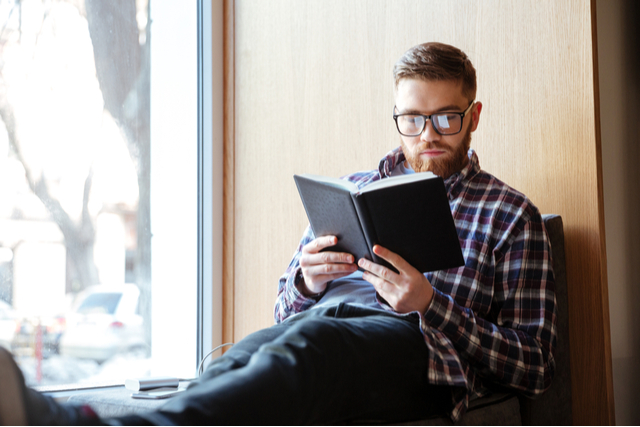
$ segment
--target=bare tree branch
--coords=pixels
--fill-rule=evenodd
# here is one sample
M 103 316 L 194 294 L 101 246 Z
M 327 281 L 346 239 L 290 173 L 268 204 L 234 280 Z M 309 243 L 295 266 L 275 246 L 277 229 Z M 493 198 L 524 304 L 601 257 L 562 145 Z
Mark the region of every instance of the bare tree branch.
M 117 122 L 126 138 L 129 154 L 137 172 L 139 194 L 137 216 L 137 238 L 135 268 L 136 283 L 141 290 L 141 313 L 145 321 L 145 335 L 148 344 L 151 339 L 151 272 L 150 157 L 150 40 L 149 21 L 147 23 L 145 44 L 140 45 L 140 35 L 136 15 L 136 0 L 86 0 L 85 5 L 87 19 L 93 46 L 97 77 L 103 96 L 105 108 Z
M 83 214 L 77 224 L 64 209 L 59 201 L 51 195 L 44 174 L 36 178 L 30 167 L 29 163 L 24 157 L 19 136 L 17 123 L 12 105 L 8 102 L 6 82 L 0 72 L 0 117 L 5 125 L 10 146 L 14 154 L 25 170 L 25 177 L 30 188 L 41 201 L 49 212 L 52 219 L 59 227 L 64 237 L 68 251 L 71 247 L 71 261 L 83 287 L 98 283 L 98 272 L 93 260 L 93 245 L 95 241 L 95 229 L 93 221 L 88 212 L 88 202 L 92 179 L 92 172 L 90 171 L 85 181 L 83 199 Z

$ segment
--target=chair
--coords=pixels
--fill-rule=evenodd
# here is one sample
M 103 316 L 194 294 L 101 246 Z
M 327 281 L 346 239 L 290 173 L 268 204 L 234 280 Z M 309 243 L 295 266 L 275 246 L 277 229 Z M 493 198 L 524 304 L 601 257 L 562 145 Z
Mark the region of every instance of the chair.
M 542 215 L 549 236 L 555 277 L 558 316 L 557 321 L 557 338 L 558 344 L 555 352 L 556 368 L 555 375 L 551 386 L 543 395 L 536 399 L 530 399 L 513 393 L 497 392 L 471 402 L 468 411 L 458 424 L 463 425 L 572 425 L 570 350 L 568 323 L 568 306 L 563 225 L 560 215 Z M 436 417 L 399 424 L 396 425 L 453 425 L 447 416 Z

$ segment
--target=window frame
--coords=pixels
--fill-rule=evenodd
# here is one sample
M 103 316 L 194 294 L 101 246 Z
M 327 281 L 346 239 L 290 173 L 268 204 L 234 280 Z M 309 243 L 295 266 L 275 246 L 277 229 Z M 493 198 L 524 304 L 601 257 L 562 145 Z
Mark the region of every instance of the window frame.
M 212 348 L 222 343 L 222 262 L 223 242 L 222 238 L 223 222 L 223 41 L 223 1 L 198 0 L 198 149 L 199 153 L 198 190 L 198 309 L 197 352 L 196 369 Z

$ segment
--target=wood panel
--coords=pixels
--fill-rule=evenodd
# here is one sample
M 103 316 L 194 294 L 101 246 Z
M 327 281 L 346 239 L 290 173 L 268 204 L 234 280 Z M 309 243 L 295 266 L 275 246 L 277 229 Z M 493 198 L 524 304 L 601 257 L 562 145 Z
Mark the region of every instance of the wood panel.
M 235 2 L 233 50 L 234 80 L 227 80 L 235 96 L 226 109 L 234 117 L 233 136 L 226 139 L 233 159 L 225 164 L 233 169 L 227 182 L 233 214 L 227 218 L 227 269 L 233 257 L 233 272 L 224 277 L 233 282 L 234 298 L 224 306 L 233 319 L 233 339 L 238 340 L 252 331 L 273 324 L 272 311 L 279 277 L 284 271 L 307 223 L 292 177 L 294 173 L 317 173 L 334 176 L 376 167 L 380 158 L 399 143 L 391 115 L 393 105 L 392 66 L 407 48 L 425 41 L 440 41 L 461 47 L 472 59 L 478 72 L 478 98 L 484 105 L 480 125 L 472 140 L 483 167 L 529 196 L 543 212 L 562 214 L 565 224 L 573 369 L 574 416 L 577 424 L 614 424 L 599 135 L 594 67 L 596 63 L 595 24 L 590 1 L 521 1 L 497 0 L 477 1 L 293 0 L 244 0 Z
M 234 0 L 223 0 L 223 86 L 224 109 L 223 130 L 224 145 L 223 150 L 223 263 L 223 320 L 222 343 L 234 342 L 234 258 L 235 242 L 234 235 L 235 225 L 234 218 L 235 212 L 234 193 L 235 135 L 234 130 L 235 126 L 234 103 L 235 90 L 234 77 Z M 228 349 L 224 347 L 223 352 Z

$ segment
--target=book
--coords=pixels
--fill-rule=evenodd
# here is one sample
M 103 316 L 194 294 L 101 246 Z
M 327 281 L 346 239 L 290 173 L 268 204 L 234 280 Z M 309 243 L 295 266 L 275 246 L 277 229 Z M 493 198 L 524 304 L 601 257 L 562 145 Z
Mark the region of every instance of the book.
M 351 253 L 356 259 L 365 258 L 398 272 L 393 266 L 373 253 L 373 246 L 378 244 L 396 253 L 422 273 L 464 266 L 464 258 L 451 212 L 443 179 L 430 172 L 423 172 L 382 179 L 359 189 L 357 185 L 347 180 L 308 174 L 293 175 L 314 236 L 336 235 L 338 244 L 324 250 Z

